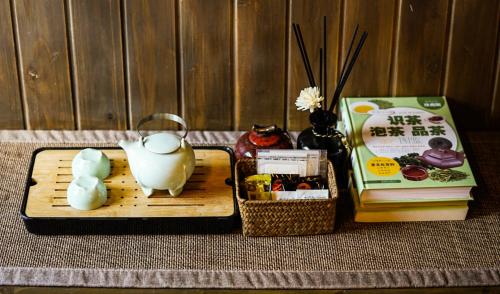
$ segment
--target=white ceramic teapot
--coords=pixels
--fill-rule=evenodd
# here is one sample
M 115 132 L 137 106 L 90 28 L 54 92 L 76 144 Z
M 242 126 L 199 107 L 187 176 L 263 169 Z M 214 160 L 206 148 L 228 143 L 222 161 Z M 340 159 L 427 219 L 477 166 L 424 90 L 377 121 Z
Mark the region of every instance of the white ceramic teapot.
M 194 171 L 195 163 L 195 157 L 194 152 L 190 144 L 185 140 L 188 130 L 186 122 L 180 117 L 174 114 L 162 113 L 156 113 L 142 119 L 138 124 L 137 129 L 140 136 L 139 140 L 134 142 L 121 140 L 117 144 L 124 149 L 127 155 L 130 169 L 135 178 L 146 196 L 153 195 L 154 189 L 161 190 L 168 190 L 172 196 L 177 196 L 182 193 L 183 187 Z M 182 137 L 168 133 L 158 133 L 144 137 L 140 129 L 143 124 L 149 121 L 163 119 L 174 121 L 178 123 L 183 127 L 184 133 Z

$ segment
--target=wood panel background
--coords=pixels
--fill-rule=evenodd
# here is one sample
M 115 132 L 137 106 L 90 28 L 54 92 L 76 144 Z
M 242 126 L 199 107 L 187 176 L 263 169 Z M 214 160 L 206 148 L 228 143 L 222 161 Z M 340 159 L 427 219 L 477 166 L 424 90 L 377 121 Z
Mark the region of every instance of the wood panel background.
M 449 99 L 453 113 L 461 129 L 500 129 L 500 30 L 500 0 L 182 0 L 0 0 L 0 129 L 133 129 L 140 118 L 155 111 L 181 114 L 195 130 L 247 130 L 254 124 L 275 124 L 290 130 L 300 130 L 308 126 L 308 113 L 296 111 L 294 103 L 300 89 L 309 86 L 291 27 L 292 22 L 300 22 L 314 70 L 318 73 L 323 14 L 328 17 L 328 69 L 329 91 L 331 96 L 355 24 L 370 34 L 342 95 L 370 96 L 447 95 Z

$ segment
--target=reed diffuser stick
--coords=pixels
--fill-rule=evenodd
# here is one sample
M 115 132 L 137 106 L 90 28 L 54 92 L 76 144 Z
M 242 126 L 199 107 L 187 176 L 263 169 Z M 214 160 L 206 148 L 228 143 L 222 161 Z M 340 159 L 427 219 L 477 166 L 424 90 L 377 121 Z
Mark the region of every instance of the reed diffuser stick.
M 332 100 L 334 100 L 334 98 L 344 77 L 347 65 L 351 54 L 355 39 L 356 39 L 358 32 L 359 28 L 359 24 L 357 24 L 355 28 L 354 32 L 351 38 L 347 53 L 344 59 L 341 70 L 339 74 L 339 75 L 336 88 L 335 89 L 333 97 L 332 95 Z M 335 103 L 331 102 L 330 104 L 329 111 L 333 111 L 334 106 L 335 108 Z
M 297 27 L 299 25 L 295 24 L 292 24 L 292 26 L 294 30 L 294 32 L 301 55 L 304 65 L 309 81 L 311 87 L 314 87 L 315 85 L 314 77 L 312 76 L 310 71 L 309 70 L 309 65 L 308 67 L 309 62 L 306 55 L 305 54 L 303 45 L 301 41 Z
M 327 85 L 328 84 L 327 71 L 328 66 L 327 61 L 328 52 L 327 49 L 327 20 L 326 16 L 327 15 L 323 16 L 323 55 L 324 53 L 323 62 L 323 84 L 324 82 L 323 88 L 324 98 L 323 109 L 326 110 L 328 106 L 327 101 L 328 94 Z
M 354 65 L 357 59 L 362 48 L 367 37 L 368 33 L 365 31 L 362 35 L 360 41 L 357 46 L 352 58 L 349 63 L 344 74 L 340 83 L 338 84 L 330 105 L 329 111 L 333 111 L 333 108 L 339 98 L 343 88 L 345 84 L 348 79 Z
M 320 57 L 319 70 L 319 78 L 320 92 L 320 96 L 323 96 L 324 98 L 323 78 L 323 62 L 324 64 L 323 55 L 323 50 L 324 49 L 320 48 L 320 52 L 319 57 Z M 322 103 L 323 104 L 324 100 Z
M 348 63 L 348 61 L 350 57 L 354 42 L 357 36 L 359 27 L 359 24 L 357 24 L 355 30 L 351 39 L 347 54 L 344 60 L 340 74 L 338 80 L 337 85 L 339 85 L 342 80 L 345 73 L 346 67 Z
M 299 38 L 302 45 L 303 50 L 305 58 L 307 70 L 309 71 L 310 75 L 310 79 L 312 79 L 312 87 L 314 87 L 317 85 L 315 81 L 314 75 L 312 69 L 308 56 L 306 47 L 304 42 L 303 37 L 300 26 L 299 24 L 296 24 L 296 26 Z

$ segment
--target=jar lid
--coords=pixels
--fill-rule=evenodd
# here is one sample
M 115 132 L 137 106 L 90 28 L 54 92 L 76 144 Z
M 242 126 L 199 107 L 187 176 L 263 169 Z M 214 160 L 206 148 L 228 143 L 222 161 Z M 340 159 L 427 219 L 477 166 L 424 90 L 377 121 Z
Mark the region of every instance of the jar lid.
M 249 141 L 254 145 L 261 147 L 269 147 L 278 144 L 281 139 L 281 130 L 275 126 L 277 125 L 265 126 L 253 125 L 252 130 L 249 134 Z
M 174 152 L 180 148 L 181 142 L 180 138 L 175 135 L 167 133 L 157 133 L 144 138 L 144 145 L 147 150 L 154 153 L 161 154 L 166 154 Z
M 257 132 L 253 131 L 251 131 L 249 135 L 249 141 L 254 145 L 261 147 L 267 147 L 275 145 L 279 143 L 280 139 L 280 135 L 275 133 L 266 135 L 262 134 L 258 134 Z

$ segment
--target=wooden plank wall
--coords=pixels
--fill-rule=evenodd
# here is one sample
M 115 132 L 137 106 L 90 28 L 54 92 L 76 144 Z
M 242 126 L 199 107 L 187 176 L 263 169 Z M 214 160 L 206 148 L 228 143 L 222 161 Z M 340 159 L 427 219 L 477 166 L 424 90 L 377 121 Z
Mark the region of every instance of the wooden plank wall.
M 308 84 L 300 56 L 291 27 L 292 22 L 300 22 L 314 70 L 318 73 L 323 14 L 328 17 L 328 81 L 331 95 L 356 23 L 370 35 L 344 91 L 344 95 L 373 96 L 447 95 L 456 119 L 462 129 L 500 129 L 500 48 L 499 44 L 500 0 L 186 0 L 0 0 L 0 129 L 133 129 L 140 118 L 155 111 L 176 113 L 184 116 L 193 130 L 247 130 L 254 124 L 275 124 L 293 131 L 308 127 L 308 113 L 296 111 L 294 101 L 300 90 Z
M 13 29 L 13 23 L 11 17 L 11 10 L 9 0 L 0 0 L 0 128 L 11 129 L 17 129 L 24 128 L 23 113 L 18 78 L 18 73 L 16 63 L 16 56 Z

